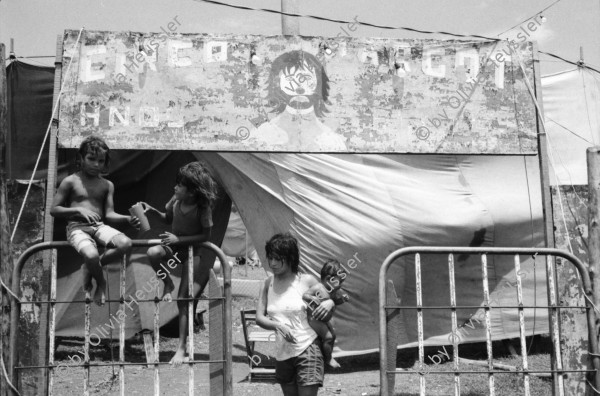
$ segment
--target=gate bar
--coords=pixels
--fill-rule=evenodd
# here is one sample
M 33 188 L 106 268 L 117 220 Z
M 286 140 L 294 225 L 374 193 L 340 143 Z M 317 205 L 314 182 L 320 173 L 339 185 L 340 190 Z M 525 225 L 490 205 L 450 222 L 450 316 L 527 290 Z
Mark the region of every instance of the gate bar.
M 424 338 L 423 313 L 420 307 L 422 307 L 422 294 L 421 275 L 420 256 L 418 252 L 415 256 L 415 266 L 416 288 L 416 298 L 418 310 L 417 311 L 418 337 L 419 343 L 418 347 L 419 355 L 419 366 L 420 374 L 419 378 L 420 386 L 420 395 L 425 396 L 426 382 L 424 371 L 424 353 L 423 340 Z
M 232 396 L 232 362 L 231 358 L 232 346 L 231 306 L 231 268 L 223 265 L 223 297 L 224 301 L 223 308 L 225 324 L 223 343 L 223 360 L 214 362 L 223 362 L 223 369 L 224 395 Z M 17 261 L 13 269 L 13 277 L 11 287 L 13 291 L 19 291 L 22 270 L 29 257 L 37 252 L 48 249 L 59 249 L 72 247 L 67 241 L 49 241 L 35 244 L 24 251 Z M 11 381 L 15 379 L 16 373 L 15 367 L 16 363 L 17 332 L 20 313 L 20 303 L 15 297 L 11 296 L 11 325 L 9 360 Z M 224 254 L 220 248 L 210 242 L 201 242 L 198 246 L 214 251 L 222 262 L 227 262 Z M 132 247 L 161 245 L 161 239 L 142 239 L 140 240 L 132 240 Z M 185 245 L 199 242 L 200 236 L 188 236 L 179 238 L 179 241 L 172 245 Z M 189 363 L 209 363 L 206 361 L 193 361 Z M 121 368 L 128 364 L 121 359 Z M 46 365 L 53 372 L 54 365 Z M 57 302 L 50 301 L 51 307 Z M 111 363 L 106 365 L 115 365 Z
M 188 335 L 187 339 L 188 345 L 188 359 L 194 360 L 194 334 L 193 330 L 194 322 L 194 312 L 193 308 L 194 304 L 193 297 L 194 293 L 193 292 L 194 254 L 194 249 L 193 245 L 188 245 L 188 298 L 191 298 L 188 302 L 188 319 L 187 323 L 188 327 Z M 188 381 L 188 396 L 194 396 L 194 377 L 193 364 L 189 362 L 188 371 L 189 376 Z
M 595 313 L 589 299 L 592 295 L 591 281 L 585 265 L 575 256 L 568 252 L 553 248 L 518 248 L 496 247 L 485 248 L 463 247 L 444 247 L 416 246 L 399 249 L 389 254 L 384 261 L 380 269 L 378 285 L 379 291 L 379 312 L 380 366 L 380 391 L 382 395 L 388 395 L 389 391 L 386 377 L 388 373 L 396 374 L 398 370 L 392 371 L 387 371 L 387 354 L 386 345 L 387 331 L 385 309 L 386 311 L 386 277 L 389 266 L 399 258 L 406 255 L 423 253 L 430 254 L 488 254 L 511 255 L 518 254 L 554 256 L 560 257 L 569 261 L 576 267 L 582 280 L 584 292 L 588 298 L 586 298 L 589 346 L 589 354 L 595 373 L 593 383 L 595 388 L 600 390 L 600 355 L 598 351 L 598 342 L 595 336 Z M 550 371 L 557 373 L 573 372 L 573 370 L 563 370 L 561 359 L 553 359 L 560 363 L 560 369 Z M 547 271 L 553 269 L 551 257 L 547 257 Z M 555 301 L 550 301 L 550 305 L 555 313 L 558 308 Z M 554 280 L 552 276 L 549 283 L 548 288 L 554 287 Z M 560 346 L 558 339 L 555 343 L 555 348 Z M 557 376 L 562 378 L 562 374 Z M 562 383 L 561 379 L 557 380 Z
M 454 258 L 454 254 L 449 254 L 448 258 L 449 272 L 450 295 L 452 327 L 451 332 L 458 328 L 456 310 L 456 290 L 455 281 Z M 460 396 L 460 374 L 459 370 L 460 368 L 459 355 L 458 342 L 453 334 L 452 338 L 453 352 L 453 364 L 455 373 L 454 378 L 454 383 L 455 385 L 454 390 L 455 396 Z
M 493 370 L 493 349 L 492 345 L 491 322 L 489 299 L 489 289 L 487 267 L 487 256 L 485 253 L 481 255 L 482 278 L 485 312 L 486 334 L 486 345 L 488 361 L 488 370 Z M 490 392 L 490 396 L 495 396 L 495 389 L 494 374 L 490 371 L 488 374 L 488 381 Z
M 125 376 L 124 369 L 125 355 L 124 351 L 125 343 L 125 320 L 119 320 L 119 364 L 120 362 L 119 370 L 120 396 L 125 396 Z M 120 268 L 120 286 L 119 290 L 120 304 L 119 308 L 121 312 L 125 312 L 125 306 L 124 301 L 126 290 L 126 268 L 127 260 L 124 254 Z
M 156 296 L 154 302 L 155 303 L 154 310 L 154 350 L 154 396 L 160 396 L 160 389 L 159 366 L 159 354 L 160 350 L 159 346 L 160 332 L 160 327 L 159 304 L 160 300 L 158 296 L 159 294 L 159 288 L 157 284 L 156 289 Z
M 523 371 L 525 371 L 524 380 L 525 396 L 530 396 L 530 378 L 528 372 L 528 366 L 525 323 L 524 311 L 522 306 L 523 302 L 523 297 L 522 282 L 520 273 L 521 269 L 520 264 L 520 257 L 517 253 L 514 258 L 517 287 L 517 298 L 519 306 L 520 306 L 518 310 L 519 320 L 520 342 L 522 359 Z

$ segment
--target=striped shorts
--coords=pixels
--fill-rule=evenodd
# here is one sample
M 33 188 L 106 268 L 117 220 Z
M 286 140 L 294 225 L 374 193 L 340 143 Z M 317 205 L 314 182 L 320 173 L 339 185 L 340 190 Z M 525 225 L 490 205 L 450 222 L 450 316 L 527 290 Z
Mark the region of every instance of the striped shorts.
M 324 361 L 320 346 L 318 338 L 299 355 L 286 360 L 276 362 L 276 379 L 279 384 L 296 384 L 300 386 L 318 385 L 323 387 L 324 375 Z

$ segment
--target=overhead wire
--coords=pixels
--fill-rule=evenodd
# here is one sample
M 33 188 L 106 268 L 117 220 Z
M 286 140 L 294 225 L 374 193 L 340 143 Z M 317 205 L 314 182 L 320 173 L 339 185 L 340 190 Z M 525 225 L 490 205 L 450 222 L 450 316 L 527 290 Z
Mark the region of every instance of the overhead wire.
M 224 6 L 236 9 L 254 11 L 258 11 L 292 17 L 313 19 L 323 21 L 345 24 L 356 24 L 364 26 L 388 30 L 402 30 L 426 34 L 440 34 L 464 38 L 473 37 L 493 41 L 498 41 L 501 39 L 481 35 L 471 34 L 460 34 L 451 32 L 439 31 L 430 31 L 408 27 L 399 27 L 383 25 L 367 22 L 342 20 L 307 14 L 300 14 L 290 13 L 272 9 L 257 8 L 226 3 L 214 0 L 193 0 L 195 1 Z
M 462 38 L 467 38 L 472 37 L 492 41 L 501 41 L 501 39 L 477 34 L 461 34 L 443 31 L 430 31 L 408 27 L 404 27 L 381 25 L 369 22 L 355 20 L 351 21 L 331 18 L 314 15 L 290 13 L 272 9 L 258 8 L 232 4 L 214 0 L 195 0 L 193 1 L 223 6 L 236 9 L 252 11 L 257 11 L 300 18 L 306 18 L 342 24 L 356 24 L 364 26 L 388 30 L 402 30 L 425 34 L 439 34 Z M 558 55 L 551 53 L 537 50 L 538 52 L 558 59 L 564 62 L 577 66 L 581 66 L 594 71 L 600 74 L 598 70 L 593 67 L 586 65 L 582 65 L 575 61 L 570 61 Z M 555 5 L 562 0 L 557 0 L 551 4 L 537 12 L 522 22 L 499 34 L 499 36 L 513 29 L 521 24 L 542 13 Z
M 599 74 L 600 74 L 600 71 L 586 64 L 584 64 L 580 62 L 570 61 L 566 59 L 555 54 L 549 53 L 544 51 L 540 51 L 538 50 L 539 53 L 543 54 L 562 60 L 562 61 L 576 66 L 585 68 L 593 71 Z
M 515 28 L 528 21 L 552 7 L 561 1 L 562 0 L 556 0 L 556 1 L 548 6 L 522 21 L 508 29 L 498 34 L 497 36 L 499 36 Z

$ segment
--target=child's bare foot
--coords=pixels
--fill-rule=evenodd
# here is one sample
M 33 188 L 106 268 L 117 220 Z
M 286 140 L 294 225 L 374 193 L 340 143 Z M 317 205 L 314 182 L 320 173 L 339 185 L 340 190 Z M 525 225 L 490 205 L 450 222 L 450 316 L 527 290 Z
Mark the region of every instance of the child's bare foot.
M 186 356 L 185 351 L 181 349 L 178 349 L 173 357 L 170 362 L 170 364 L 176 367 L 189 360 L 189 356 Z
M 168 284 L 166 282 L 163 290 L 163 294 L 161 298 L 162 300 L 163 301 L 168 302 L 172 302 L 172 293 L 174 289 L 174 284 Z
M 98 282 L 95 293 L 94 294 L 94 302 L 99 306 L 103 306 L 105 303 L 106 298 L 105 294 L 105 290 L 106 286 L 105 282 Z
M 332 357 L 330 361 L 326 363 L 329 367 L 333 369 L 337 369 L 341 368 L 341 365 L 333 358 Z

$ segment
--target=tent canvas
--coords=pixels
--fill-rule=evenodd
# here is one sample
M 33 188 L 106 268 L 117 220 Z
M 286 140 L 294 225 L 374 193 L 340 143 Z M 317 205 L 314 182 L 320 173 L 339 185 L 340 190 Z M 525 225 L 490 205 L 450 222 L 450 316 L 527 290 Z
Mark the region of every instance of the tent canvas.
M 379 267 L 389 253 L 401 247 L 431 245 L 456 246 L 542 246 L 541 201 L 536 157 L 512 156 L 387 155 L 260 154 L 202 153 L 236 204 L 254 240 L 263 242 L 276 232 L 289 230 L 298 237 L 301 248 L 301 269 L 317 275 L 324 260 L 332 256 L 347 266 L 349 274 L 343 286 L 350 296 L 350 302 L 339 307 L 335 314 L 338 355 L 365 353 L 378 349 L 377 287 Z M 423 305 L 450 305 L 446 257 L 424 256 L 423 260 Z M 457 257 L 457 305 L 480 305 L 483 299 L 479 256 Z M 498 305 L 511 305 L 516 302 L 516 288 L 505 287 L 505 280 L 514 284 L 513 260 L 509 257 L 489 257 L 488 268 L 490 286 Z M 545 271 L 541 261 L 523 258 L 525 303 L 544 306 L 546 302 Z M 426 345 L 448 344 L 448 336 L 451 331 L 450 311 L 426 310 L 424 314 Z M 389 272 L 404 305 L 415 306 L 414 268 L 405 260 Z M 492 310 L 492 332 L 494 339 L 513 338 L 519 335 L 517 311 L 513 309 Z M 547 333 L 547 309 L 526 309 L 527 334 Z M 402 346 L 412 346 L 416 340 L 415 310 L 403 310 Z M 483 325 L 473 322 L 473 328 L 461 333 L 461 343 L 485 340 Z M 466 321 L 478 310 L 458 310 L 459 324 Z M 261 260 L 265 263 L 264 250 L 259 249 Z

